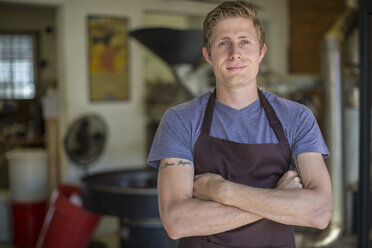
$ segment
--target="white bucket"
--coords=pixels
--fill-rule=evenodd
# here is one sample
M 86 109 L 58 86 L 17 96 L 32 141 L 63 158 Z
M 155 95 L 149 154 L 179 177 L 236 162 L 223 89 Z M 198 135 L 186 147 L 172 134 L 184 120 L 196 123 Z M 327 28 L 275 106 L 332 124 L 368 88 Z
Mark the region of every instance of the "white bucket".
M 8 161 L 9 173 L 9 180 L 11 197 L 12 201 L 21 202 L 41 201 L 47 199 L 47 158 L 45 150 L 40 148 L 28 148 L 26 149 L 16 149 L 6 153 L 6 157 Z
M 0 242 L 7 242 L 11 241 L 12 237 L 11 218 L 11 212 L 9 202 L 9 193 L 10 192 L 1 190 L 0 193 Z

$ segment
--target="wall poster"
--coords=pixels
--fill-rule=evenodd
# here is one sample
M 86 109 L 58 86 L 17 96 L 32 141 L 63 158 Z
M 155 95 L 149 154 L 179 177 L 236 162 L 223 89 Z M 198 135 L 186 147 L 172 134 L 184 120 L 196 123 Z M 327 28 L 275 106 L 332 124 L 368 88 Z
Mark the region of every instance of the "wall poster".
M 129 99 L 129 80 L 128 73 L 129 69 L 128 52 L 128 22 L 126 18 L 105 16 L 89 15 L 87 20 L 88 24 L 89 48 L 89 76 L 90 98 L 91 101 L 106 101 L 125 100 Z

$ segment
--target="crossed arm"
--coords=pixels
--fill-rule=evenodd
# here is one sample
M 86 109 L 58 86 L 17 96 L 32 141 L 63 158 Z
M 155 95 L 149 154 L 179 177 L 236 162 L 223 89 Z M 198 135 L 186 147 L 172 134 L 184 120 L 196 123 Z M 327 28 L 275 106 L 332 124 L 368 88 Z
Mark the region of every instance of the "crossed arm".
M 302 173 L 303 188 L 296 173 L 292 171 L 285 173 L 279 181 L 274 189 L 259 189 L 230 182 L 215 174 L 209 173 L 199 175 L 194 178 L 194 166 L 189 160 L 170 158 L 161 160 L 158 178 L 159 203 L 160 217 L 169 236 L 174 239 L 190 236 L 198 236 L 209 235 L 222 232 L 255 222 L 263 218 L 269 219 L 285 224 L 307 226 L 319 228 L 325 228 L 328 224 L 332 214 L 332 196 L 330 179 L 321 155 L 316 153 L 299 154 L 296 160 Z

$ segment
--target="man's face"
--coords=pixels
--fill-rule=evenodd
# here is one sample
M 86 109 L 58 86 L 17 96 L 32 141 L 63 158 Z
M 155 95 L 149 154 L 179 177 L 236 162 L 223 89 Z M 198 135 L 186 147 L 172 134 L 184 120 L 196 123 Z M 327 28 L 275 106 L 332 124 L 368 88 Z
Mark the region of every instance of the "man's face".
M 241 17 L 231 17 L 220 20 L 213 29 L 211 37 L 210 56 L 208 54 L 206 48 L 203 48 L 203 54 L 207 61 L 213 68 L 217 84 L 226 88 L 238 88 L 245 87 L 249 85 L 257 87 L 256 82 L 256 77 L 258 73 L 260 63 L 266 51 L 266 46 L 264 45 L 260 52 L 259 41 L 252 20 Z

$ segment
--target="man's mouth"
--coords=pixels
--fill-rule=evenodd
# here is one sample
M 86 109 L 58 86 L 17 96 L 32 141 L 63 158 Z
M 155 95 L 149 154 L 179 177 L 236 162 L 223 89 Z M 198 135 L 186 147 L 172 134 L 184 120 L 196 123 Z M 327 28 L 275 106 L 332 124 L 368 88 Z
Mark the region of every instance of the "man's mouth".
M 245 66 L 229 66 L 228 65 L 227 70 L 232 71 L 241 71 L 245 69 L 247 67 Z

